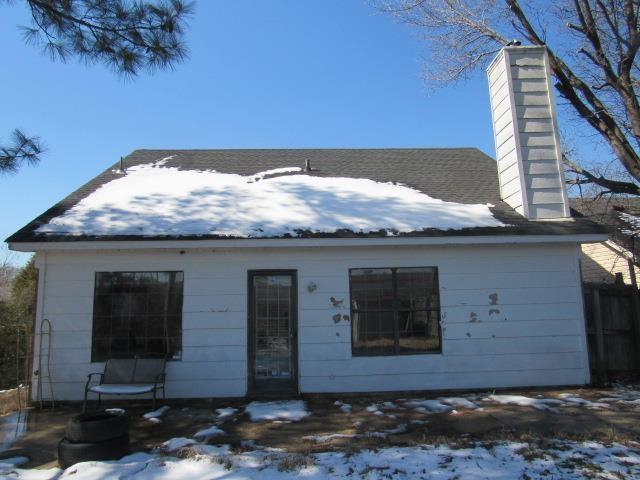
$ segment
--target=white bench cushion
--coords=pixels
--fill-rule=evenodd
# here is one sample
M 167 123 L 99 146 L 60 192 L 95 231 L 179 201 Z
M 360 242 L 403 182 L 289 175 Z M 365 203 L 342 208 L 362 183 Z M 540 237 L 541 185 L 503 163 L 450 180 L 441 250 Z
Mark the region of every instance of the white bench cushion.
M 155 385 L 149 384 L 103 384 L 101 385 L 96 385 L 89 388 L 89 391 L 102 394 L 140 394 L 153 391 Z

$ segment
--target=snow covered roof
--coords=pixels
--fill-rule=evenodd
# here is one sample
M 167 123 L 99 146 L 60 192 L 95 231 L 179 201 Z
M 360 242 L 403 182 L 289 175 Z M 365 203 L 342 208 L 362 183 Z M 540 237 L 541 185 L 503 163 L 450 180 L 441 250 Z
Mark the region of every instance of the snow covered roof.
M 475 149 L 316 149 L 312 150 L 182 150 L 168 151 L 138 150 L 124 159 L 125 174 L 114 165 L 9 238 L 9 242 L 158 238 L 254 238 L 358 236 L 505 234 L 550 234 L 593 233 L 593 225 L 582 222 L 529 222 L 500 200 L 495 161 Z

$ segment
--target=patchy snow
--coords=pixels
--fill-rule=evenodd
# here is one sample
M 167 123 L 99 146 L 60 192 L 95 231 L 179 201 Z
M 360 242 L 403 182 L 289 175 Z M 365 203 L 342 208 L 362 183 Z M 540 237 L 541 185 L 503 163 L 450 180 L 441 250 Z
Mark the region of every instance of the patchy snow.
M 438 399 L 443 403 L 450 406 L 454 407 L 470 409 L 479 409 L 478 405 L 466 398 L 460 397 L 442 397 Z
M 417 419 L 413 419 L 415 420 L 410 420 L 410 422 L 411 424 L 422 425 L 429 423 L 429 421 L 425 420 Z
M 395 427 L 391 429 L 383 430 L 382 433 L 386 435 L 393 434 L 405 433 L 407 430 L 407 425 L 406 423 L 403 423 L 399 424 Z
M 230 407 L 226 407 L 224 408 L 220 408 L 216 409 L 217 417 L 218 420 L 222 420 L 232 416 L 238 411 L 236 408 Z
M 622 386 L 617 386 L 612 392 L 608 392 L 609 396 L 601 398 L 597 401 L 602 402 L 607 402 L 625 405 L 634 407 L 636 406 L 640 406 L 640 391 L 632 387 Z
M 375 415 L 382 415 L 386 414 L 381 410 L 395 410 L 399 406 L 392 402 L 386 401 L 385 402 L 377 403 L 372 404 L 366 407 L 366 411 Z M 387 415 L 390 417 L 395 417 L 392 415 Z
M 310 414 L 307 410 L 305 402 L 300 400 L 292 400 L 288 401 L 258 402 L 256 401 L 252 402 L 245 407 L 245 413 L 249 414 L 251 421 L 272 420 L 283 420 L 298 421 Z
M 171 408 L 168 406 L 163 406 L 158 409 L 144 414 L 143 417 L 148 420 L 154 423 L 159 423 L 161 422 L 160 418 L 163 414 Z
M 447 404 L 440 400 L 428 399 L 413 399 L 405 401 L 404 405 L 414 409 L 422 413 L 442 413 L 451 411 L 453 409 L 453 405 Z
M 199 431 L 193 435 L 196 438 L 202 438 L 206 441 L 210 438 L 216 436 L 225 434 L 225 432 L 219 428 L 215 426 L 210 427 L 203 430 Z
M 505 225 L 494 217 L 488 205 L 455 203 L 433 198 L 415 189 L 400 184 L 384 183 L 362 178 L 320 177 L 300 173 L 265 178 L 266 174 L 284 173 L 282 168 L 247 176 L 209 171 L 182 170 L 157 163 L 130 167 L 126 174 L 103 185 L 67 211 L 36 230 L 40 234 L 87 235 L 141 235 L 145 236 L 212 235 L 239 237 L 277 237 L 285 235 L 296 236 L 304 232 L 331 233 L 342 230 L 361 232 L 385 231 L 389 235 L 426 229 L 453 230 L 476 227 L 501 227 Z
M 583 398 L 575 394 L 569 393 L 562 393 L 557 396 L 565 402 L 578 406 L 583 406 L 590 409 L 609 409 L 610 405 L 606 403 L 602 402 L 594 402 Z
M 303 436 L 302 438 L 306 440 L 310 440 L 314 441 L 318 443 L 322 443 L 330 441 L 335 439 L 352 438 L 356 438 L 360 435 L 356 434 L 333 433 L 335 434 L 313 435 Z
M 304 456 L 271 449 L 256 449 L 234 455 L 229 448 L 204 445 L 187 446 L 195 453 L 188 458 L 180 459 L 160 454 L 137 453 L 112 462 L 83 462 L 70 467 L 60 477 L 61 469 L 41 470 L 27 470 L 16 468 L 11 465 L 0 464 L 0 476 L 22 480 L 64 478 L 84 480 L 126 478 L 132 480 L 174 480 L 191 478 L 222 479 L 257 479 L 266 480 L 304 478 L 311 480 L 332 479 L 392 478 L 415 479 L 425 478 L 478 480 L 483 479 L 507 480 L 525 478 L 536 480 L 554 478 L 573 480 L 585 478 L 611 479 L 618 478 L 638 478 L 640 474 L 640 451 L 621 444 L 605 444 L 594 442 L 547 441 L 544 450 L 533 443 L 503 442 L 479 443 L 463 448 L 445 444 L 382 448 L 348 454 L 331 451 Z
M 9 389 L 0 390 L 0 394 L 8 394 L 17 393 L 18 391 L 19 390 L 24 388 L 24 386 L 25 385 L 21 384 L 16 387 Z
M 358 434 L 354 433 L 338 433 L 314 435 L 310 435 L 302 437 L 304 439 L 313 441 L 317 443 L 322 443 L 336 439 L 351 438 L 385 438 L 390 435 L 404 433 L 407 431 L 407 423 L 402 423 L 393 428 L 380 431 L 368 432 Z
M 339 407 L 341 411 L 345 412 L 346 413 L 350 413 L 352 410 L 352 405 L 336 400 L 334 403 L 334 405 Z
M 484 398 L 483 401 L 493 402 L 505 405 L 512 405 L 532 407 L 542 411 L 547 411 L 555 413 L 559 413 L 556 407 L 566 405 L 563 401 L 557 399 L 539 398 L 532 398 L 520 395 L 500 395 L 494 394 Z
M 195 440 L 183 437 L 175 437 L 177 438 L 172 438 L 162 443 L 158 448 L 160 451 L 167 452 L 174 452 L 185 447 L 195 444 L 196 442 Z
M 125 409 L 119 408 L 109 408 L 104 411 L 108 413 L 121 415 L 125 413 L 126 413 Z

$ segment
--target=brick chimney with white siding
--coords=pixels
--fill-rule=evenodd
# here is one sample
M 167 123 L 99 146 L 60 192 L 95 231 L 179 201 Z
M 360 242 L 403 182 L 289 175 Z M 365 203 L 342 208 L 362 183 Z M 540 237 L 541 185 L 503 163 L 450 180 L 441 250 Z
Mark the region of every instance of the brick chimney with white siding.
M 555 104 L 546 49 L 542 47 L 524 46 L 510 46 L 502 49 L 487 69 L 501 198 L 526 218 L 536 220 L 570 218 L 570 212 L 561 160 L 561 154 Z

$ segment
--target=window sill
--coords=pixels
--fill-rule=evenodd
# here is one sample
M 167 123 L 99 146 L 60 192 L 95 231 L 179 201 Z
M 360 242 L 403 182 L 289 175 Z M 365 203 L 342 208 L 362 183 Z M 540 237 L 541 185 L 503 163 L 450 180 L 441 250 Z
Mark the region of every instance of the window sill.
M 366 354 L 356 354 L 352 352 L 352 358 L 361 358 L 384 357 L 395 357 L 418 356 L 425 356 L 442 355 L 442 350 L 437 351 L 421 352 L 392 353 Z

